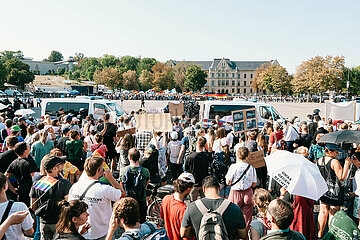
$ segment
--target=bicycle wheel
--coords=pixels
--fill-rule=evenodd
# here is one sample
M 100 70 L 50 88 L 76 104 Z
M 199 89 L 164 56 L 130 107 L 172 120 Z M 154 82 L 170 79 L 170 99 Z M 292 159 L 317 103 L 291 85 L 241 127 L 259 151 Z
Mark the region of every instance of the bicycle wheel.
M 161 208 L 162 199 L 158 198 L 156 198 L 149 206 L 147 210 L 147 220 L 150 221 L 154 222 L 161 227 L 163 226 L 163 221 L 160 214 Z

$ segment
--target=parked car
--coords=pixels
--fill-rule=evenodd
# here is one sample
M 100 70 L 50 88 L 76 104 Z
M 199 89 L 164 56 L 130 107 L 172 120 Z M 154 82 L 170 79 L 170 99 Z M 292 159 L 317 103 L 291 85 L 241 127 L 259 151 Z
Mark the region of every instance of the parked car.
M 17 96 L 19 97 L 23 95 L 18 91 L 16 90 L 6 90 L 3 92 L 7 95 L 5 96 L 12 97 Z

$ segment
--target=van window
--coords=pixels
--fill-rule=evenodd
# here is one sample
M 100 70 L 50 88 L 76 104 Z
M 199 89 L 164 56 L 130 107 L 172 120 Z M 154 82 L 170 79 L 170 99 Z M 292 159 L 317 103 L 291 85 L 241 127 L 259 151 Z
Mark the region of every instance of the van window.
M 104 104 L 102 104 L 94 103 L 94 116 L 95 118 L 99 118 L 103 116 L 107 111 L 107 110 Z
M 62 109 L 63 107 L 65 114 L 71 113 L 75 115 L 79 114 L 80 109 L 83 108 L 84 108 L 86 115 L 88 115 L 89 107 L 89 103 L 74 103 L 54 102 L 47 102 L 45 110 L 45 114 L 47 114 L 51 116 L 56 116 L 56 115 L 61 107 Z
M 226 116 L 231 115 L 232 110 L 233 111 L 246 109 L 255 108 L 255 106 L 251 105 L 211 105 L 210 108 L 209 115 L 209 119 L 215 119 L 215 115 L 219 115 L 221 119 L 223 117 Z
M 270 107 L 261 106 L 260 108 L 259 106 L 259 111 L 260 117 L 264 119 L 268 119 L 272 116 Z M 277 120 L 280 119 L 280 115 L 278 113 L 274 108 L 273 111 L 274 117 L 275 119 L 273 120 Z

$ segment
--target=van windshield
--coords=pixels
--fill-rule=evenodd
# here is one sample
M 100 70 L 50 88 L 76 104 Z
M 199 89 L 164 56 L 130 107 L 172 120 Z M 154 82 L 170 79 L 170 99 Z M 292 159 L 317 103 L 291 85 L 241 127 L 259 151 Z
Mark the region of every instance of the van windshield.
M 112 111 L 116 111 L 116 115 L 119 116 L 123 115 L 124 113 L 125 115 L 125 111 L 117 104 L 112 102 L 111 103 L 107 103 L 107 104 Z
M 259 107 L 260 114 L 259 112 L 261 118 L 266 119 L 268 119 L 273 116 L 275 121 L 279 119 L 281 119 L 280 115 L 273 107 L 273 114 L 271 111 L 271 107 L 263 106 Z
M 89 105 L 89 103 L 79 103 L 73 102 L 75 103 L 53 102 L 48 102 L 46 103 L 45 114 L 52 116 L 56 116 L 60 108 L 63 108 L 65 113 L 66 114 L 71 113 L 75 115 L 76 117 L 79 113 L 81 108 L 84 108 L 84 110 L 86 114 L 86 116 L 88 115 Z
M 233 113 L 231 113 L 232 111 L 248 109 L 255 108 L 255 106 L 253 105 L 211 105 L 210 108 L 209 114 L 209 118 L 210 120 L 215 119 L 215 115 L 219 115 L 221 119 L 222 117 L 231 115 Z

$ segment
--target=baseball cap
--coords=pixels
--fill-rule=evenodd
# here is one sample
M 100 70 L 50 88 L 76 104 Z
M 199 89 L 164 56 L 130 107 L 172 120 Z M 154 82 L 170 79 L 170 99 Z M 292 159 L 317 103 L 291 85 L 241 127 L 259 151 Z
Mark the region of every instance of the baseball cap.
M 186 127 L 188 128 L 185 128 L 183 132 L 186 133 L 184 132 L 188 133 L 192 133 L 193 129 L 190 127 Z
M 342 152 L 344 151 L 336 144 L 332 143 L 326 143 L 325 147 L 331 151 L 335 151 Z
M 21 130 L 21 129 L 18 125 L 14 125 L 11 127 L 11 131 L 13 132 L 17 132 Z
M 177 140 L 178 138 L 178 133 L 176 131 L 172 131 L 174 132 L 171 132 L 170 136 L 172 140 Z
M 187 173 L 185 172 L 181 174 L 178 178 L 178 179 L 188 183 L 195 183 L 195 181 L 194 177 L 191 173 Z
M 74 117 L 73 116 L 72 121 L 77 122 L 75 121 L 79 121 L 78 118 Z
M 66 157 L 60 157 L 53 155 L 47 155 L 42 158 L 43 165 L 46 171 L 50 170 L 58 164 L 64 164 L 65 162 Z

